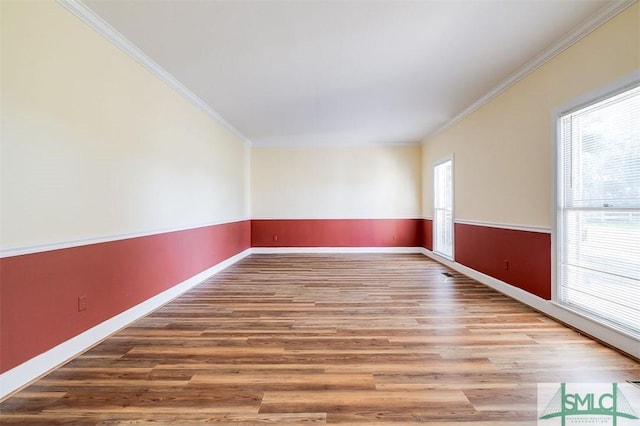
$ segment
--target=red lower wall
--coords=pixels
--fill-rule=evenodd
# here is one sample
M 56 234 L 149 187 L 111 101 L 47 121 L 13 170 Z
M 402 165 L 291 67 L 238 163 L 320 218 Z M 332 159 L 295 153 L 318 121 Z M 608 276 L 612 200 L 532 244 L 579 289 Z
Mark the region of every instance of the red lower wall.
M 456 223 L 454 228 L 455 236 L 455 261 L 461 264 L 520 288 L 547 300 L 551 298 L 551 237 L 549 233 L 534 232 Z
M 11 257 L 0 259 L 0 322 L 2 332 L 0 338 L 0 372 L 4 372 L 179 283 L 237 254 L 250 247 L 251 222 L 248 220 L 181 231 Z M 86 296 L 87 310 L 78 312 L 78 296 Z
M 278 219 L 276 220 L 251 220 L 251 247 L 420 247 L 422 243 L 422 219 Z
M 242 221 L 162 234 L 11 257 L 0 259 L 0 374 L 179 283 L 251 247 L 422 247 L 432 250 L 432 221 L 428 219 L 295 219 Z M 456 262 L 547 299 L 551 296 L 550 234 L 455 223 L 455 258 Z M 86 296 L 87 310 L 78 311 L 78 296 Z
M 422 243 L 421 246 L 429 250 L 433 251 L 433 221 L 430 219 L 423 219 L 421 225 L 422 231 L 422 235 L 421 239 Z

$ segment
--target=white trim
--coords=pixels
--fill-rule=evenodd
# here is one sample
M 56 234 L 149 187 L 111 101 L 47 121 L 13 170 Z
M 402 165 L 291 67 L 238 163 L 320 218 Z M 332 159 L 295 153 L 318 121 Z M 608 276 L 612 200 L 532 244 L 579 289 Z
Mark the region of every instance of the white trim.
M 169 302 L 207 279 L 251 254 L 251 249 L 247 249 L 242 252 L 222 262 L 125 311 L 60 344 L 53 348 L 23 363 L 0 375 L 0 400 L 11 393 L 23 387 L 100 342 L 114 333 Z
M 311 142 L 285 141 L 262 141 L 258 140 L 252 141 L 252 146 L 257 147 L 262 147 L 266 148 L 271 147 L 295 147 L 299 148 L 312 147 L 367 147 L 386 146 L 405 147 L 418 146 L 422 144 L 422 139 L 414 141 L 404 141 L 400 142 L 384 141 L 373 141 L 345 142 L 341 140 L 328 140 L 321 143 L 316 141 Z
M 621 335 L 637 342 L 636 344 L 640 346 L 640 340 L 614 324 L 610 324 L 594 320 L 592 316 L 585 312 L 567 305 L 562 304 L 552 300 L 548 302 L 558 308 L 568 312 L 590 322 L 592 322 L 604 328 L 609 330 L 610 332 L 617 333 Z
M 454 157 L 454 153 L 450 153 L 440 158 L 432 163 L 432 168 L 434 168 L 437 166 L 447 162 L 450 161 L 451 161 L 453 165 Z
M 384 253 L 391 254 L 395 253 L 408 254 L 417 254 L 422 253 L 422 249 L 419 247 L 254 247 L 250 250 L 252 254 L 335 254 L 360 253 Z
M 446 123 L 425 136 L 423 143 L 458 123 L 478 109 L 537 69 L 605 23 L 635 3 L 638 0 L 616 0 L 609 3 L 596 12 L 593 16 L 574 29 L 560 41 L 536 56 L 514 73 Z
M 624 335 L 549 301 L 453 261 L 444 258 L 422 247 L 364 247 L 360 248 L 342 247 L 320 247 L 300 248 L 250 248 L 202 272 L 102 323 L 80 334 L 0 375 L 0 400 L 25 386 L 100 342 L 114 333 L 169 302 L 207 279 L 251 254 L 332 253 L 411 253 L 422 254 L 469 277 L 556 319 L 584 331 L 594 337 L 640 359 L 640 342 L 628 336 Z
M 558 280 L 557 269 L 557 262 L 560 257 L 558 241 L 558 233 L 560 229 L 558 226 L 559 215 L 558 208 L 558 197 L 562 196 L 558 188 L 558 178 L 561 174 L 561 170 L 559 170 L 560 164 L 558 160 L 559 151 L 557 143 L 561 138 L 559 122 L 560 112 L 557 110 L 552 111 L 551 140 L 551 192 L 551 216 L 552 220 L 551 237 L 551 301 L 558 301 L 557 280 Z
M 137 62 L 170 87 L 175 90 L 194 105 L 206 113 L 232 133 L 246 143 L 251 145 L 251 141 L 194 93 L 192 92 L 168 72 L 104 20 L 80 0 L 57 0 L 57 2 L 102 36 Z
M 135 233 L 119 234 L 107 236 L 99 236 L 76 240 L 65 241 L 56 243 L 44 244 L 11 248 L 4 248 L 0 249 L 0 258 L 4 258 L 21 255 L 38 253 L 55 250 L 71 248 L 89 245 L 116 241 L 134 238 L 144 237 L 168 233 L 190 230 L 212 226 L 242 222 L 251 219 L 240 219 L 233 221 L 221 221 L 199 224 L 195 226 L 158 229 Z
M 640 83 L 640 69 L 616 79 L 597 88 L 581 95 L 556 108 L 552 112 L 552 117 L 553 123 L 556 127 L 560 117 L 606 99 L 617 95 L 635 87 Z M 552 135 L 558 137 L 557 132 Z
M 421 252 L 426 256 L 460 273 L 492 288 L 543 313 L 576 329 L 581 330 L 589 335 L 618 349 L 640 360 L 640 341 L 565 308 L 551 301 L 542 298 L 519 288 L 460 264 L 443 258 L 435 254 L 431 251 L 423 248 Z
M 437 167 L 448 162 L 451 162 L 451 235 L 451 255 L 449 256 L 444 253 L 439 253 L 437 254 L 451 260 L 455 259 L 455 182 L 455 166 L 454 153 L 450 153 L 444 157 L 434 162 L 432 168 L 433 190 L 432 194 L 433 208 L 432 206 L 434 220 L 432 219 L 433 224 L 432 235 L 432 245 L 435 249 L 437 236 L 435 231 L 436 225 L 435 217 L 436 215 L 435 199 L 437 191 L 436 190 L 436 184 L 435 171 Z
M 462 224 L 495 228 L 514 230 L 521 231 L 543 233 L 551 234 L 551 228 L 547 227 L 526 225 L 510 224 L 470 220 L 463 220 L 457 219 L 453 221 L 457 224 Z

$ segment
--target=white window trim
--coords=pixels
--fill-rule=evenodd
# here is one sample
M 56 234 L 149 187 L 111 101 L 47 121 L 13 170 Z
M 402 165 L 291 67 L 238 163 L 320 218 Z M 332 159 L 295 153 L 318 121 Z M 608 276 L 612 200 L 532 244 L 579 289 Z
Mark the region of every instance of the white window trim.
M 617 335 L 636 340 L 635 337 L 621 330 L 575 310 L 561 302 L 559 296 L 559 260 L 561 256 L 560 250 L 561 214 L 559 207 L 561 203 L 558 182 L 562 165 L 559 160 L 559 153 L 561 137 L 561 130 L 560 121 L 562 116 L 581 109 L 587 106 L 622 93 L 640 84 L 640 71 L 635 71 L 594 90 L 579 96 L 552 111 L 551 118 L 551 168 L 552 172 L 551 187 L 551 209 L 552 224 L 551 237 L 551 302 L 557 307 L 581 317 L 587 321 L 583 331 L 592 335 L 598 335 L 597 329 L 603 327 Z
M 433 220 L 432 242 L 434 254 L 448 260 L 453 261 L 455 260 L 455 167 L 454 154 L 452 153 L 446 156 L 441 158 L 432 164 L 431 170 L 433 175 L 436 166 L 440 165 L 449 161 L 451 161 L 451 167 L 452 205 L 451 209 L 452 217 L 451 229 L 452 241 L 452 247 L 451 256 L 435 251 L 435 241 L 436 237 L 435 230 L 435 221 L 436 215 L 434 198 L 435 200 L 435 177 L 433 180 L 433 188 L 432 201 L 434 205 L 432 206 Z

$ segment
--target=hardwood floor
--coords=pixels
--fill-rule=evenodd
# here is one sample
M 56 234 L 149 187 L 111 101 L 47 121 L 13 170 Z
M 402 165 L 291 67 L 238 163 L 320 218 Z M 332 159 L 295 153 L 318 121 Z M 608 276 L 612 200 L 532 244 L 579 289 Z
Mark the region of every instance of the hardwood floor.
M 540 382 L 622 382 L 640 377 L 639 363 L 582 336 L 523 305 L 420 255 L 252 255 L 110 338 L 0 404 L 0 424 L 193 424 L 198 423 L 239 424 L 376 423 L 452 425 L 536 425 L 536 385 Z

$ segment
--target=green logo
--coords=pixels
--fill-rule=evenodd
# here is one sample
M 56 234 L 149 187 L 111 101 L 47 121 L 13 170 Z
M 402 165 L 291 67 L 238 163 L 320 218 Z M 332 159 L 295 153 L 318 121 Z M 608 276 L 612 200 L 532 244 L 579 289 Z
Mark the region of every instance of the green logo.
M 619 388 L 617 383 L 612 383 L 610 393 L 608 389 L 604 391 L 601 390 L 602 386 L 596 386 L 600 388 L 598 392 L 568 392 L 566 383 L 561 383 L 559 388 L 549 402 L 539 418 L 541 420 L 545 420 L 555 418 L 560 418 L 562 426 L 566 426 L 566 419 L 575 416 L 590 416 L 588 419 L 584 418 L 584 424 L 593 423 L 595 419 L 603 420 L 609 417 L 613 425 L 617 426 L 619 418 L 635 420 L 639 419 L 633 409 L 631 405 Z M 576 424 L 577 419 L 573 418 L 571 423 Z M 588 385 L 581 385 L 585 387 Z

